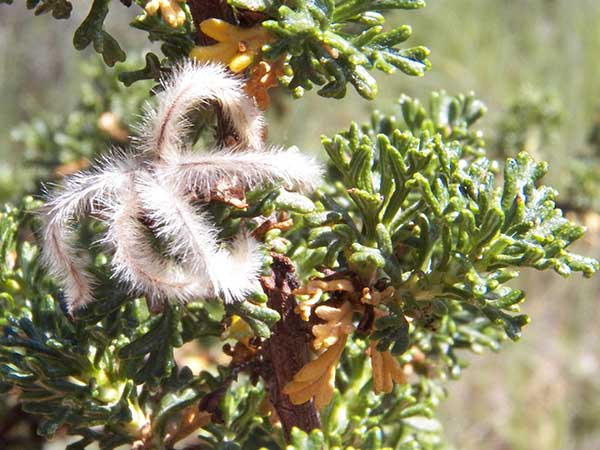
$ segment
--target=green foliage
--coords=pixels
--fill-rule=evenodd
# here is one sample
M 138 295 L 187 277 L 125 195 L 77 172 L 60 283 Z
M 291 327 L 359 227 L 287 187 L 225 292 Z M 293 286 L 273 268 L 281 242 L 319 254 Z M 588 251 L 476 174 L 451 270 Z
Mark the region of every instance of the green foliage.
M 291 4 L 272 1 L 259 2 L 260 7 L 256 8 L 257 2 L 251 1 L 235 0 L 233 6 L 245 9 L 257 9 L 273 18 L 263 22 L 263 26 L 275 37 L 275 41 L 265 46 L 265 57 L 273 60 L 287 56 L 285 84 L 298 96 L 315 84 L 322 87 L 318 92 L 321 96 L 339 98 L 345 97 L 347 83 L 352 84 L 359 94 L 370 100 L 378 94 L 376 80 L 368 73 L 369 69 L 375 68 L 389 74 L 398 69 L 409 75 L 420 76 L 429 68 L 428 56 L 430 51 L 423 47 L 400 49 L 395 47 L 410 37 L 412 28 L 403 26 L 384 32 L 385 19 L 381 12 L 385 10 L 422 8 L 425 4 L 422 0 L 376 1 L 369 2 L 352 0 L 338 1 L 313 1 L 297 0 Z
M 400 355 L 406 352 L 409 346 L 409 324 L 406 318 L 396 305 L 390 305 L 390 315 L 378 319 L 375 323 L 376 329 L 375 333 L 373 333 L 372 338 L 378 340 L 377 350 L 381 352 L 389 351 L 394 355 Z
M 135 18 L 131 25 L 133 27 L 148 32 L 148 37 L 151 42 L 162 42 L 161 50 L 169 58 L 176 60 L 187 55 L 194 44 L 193 34 L 195 29 L 190 21 L 183 26 L 175 29 L 170 27 L 162 20 L 160 16 L 151 16 L 143 14 Z
M 103 230 L 93 219 L 81 224 L 81 236 L 93 254 L 91 269 L 99 282 L 95 289 L 96 301 L 74 318 L 66 314 L 60 291 L 40 266 L 35 212 L 41 204 L 26 196 L 18 208 L 6 206 L 0 217 L 0 386 L 7 397 L 17 388 L 22 409 L 38 420 L 38 432 L 47 438 L 64 432 L 81 438 L 67 450 L 90 448 L 115 449 L 120 446 L 173 449 L 173 436 L 189 416 L 202 411 L 212 418 L 194 429 L 200 449 L 364 449 L 435 450 L 445 448 L 435 410 L 445 395 L 445 380 L 458 377 L 464 367 L 461 351 L 499 350 L 506 338 L 517 340 L 529 318 L 518 309 L 526 294 L 509 283 L 525 268 L 552 269 L 565 277 L 576 271 L 591 277 L 599 263 L 571 252 L 568 246 L 581 237 L 584 229 L 565 219 L 555 204 L 557 192 L 540 183 L 548 164 L 536 162 L 525 152 L 508 159 L 502 168 L 486 156 L 484 135 L 474 126 L 486 109 L 473 95 L 452 96 L 436 91 L 426 105 L 402 95 L 393 114 L 373 113 L 370 123 L 321 139 L 330 160 L 327 178 L 316 196 L 310 197 L 271 185 L 245 194 L 249 206 L 242 210 L 214 202 L 207 207 L 227 237 L 239 229 L 241 219 L 252 232 L 269 220 L 291 218 L 291 229 L 270 229 L 264 236 L 266 250 L 290 256 L 301 280 L 343 274 L 358 286 L 380 293 L 389 288 L 394 293 L 375 306 L 387 315 L 373 318 L 370 326 L 361 326 L 374 307 L 368 304 L 353 318 L 357 331 L 351 335 L 337 367 L 334 398 L 321 412 L 321 429 L 305 432 L 295 428 L 287 441 L 270 408 L 267 383 L 272 379 L 263 353 L 243 362 L 205 361 L 195 374 L 182 350 L 207 355 L 243 342 L 250 353 L 268 340 L 282 317 L 267 305 L 266 294 L 255 293 L 245 302 L 228 306 L 207 298 L 185 305 L 153 304 L 122 291 L 110 278 L 109 257 L 92 244 Z M 398 48 L 412 33 L 407 25 L 385 32 L 383 11 L 416 9 L 425 5 L 421 0 L 260 1 L 230 0 L 237 16 L 253 12 L 275 38 L 264 47 L 264 57 L 285 62 L 284 84 L 297 95 L 317 84 L 322 96 L 343 98 L 348 82 L 365 98 L 374 98 L 378 88 L 368 70 L 422 75 L 429 66 L 427 48 Z M 54 166 L 93 157 L 116 141 L 96 124 L 103 113 L 110 112 L 130 123 L 148 94 L 148 84 L 126 90 L 98 66 L 91 66 L 77 110 L 59 119 L 38 120 L 15 131 L 15 138 L 27 148 L 26 160 L 36 169 L 35 179 L 52 179 Z M 187 54 L 196 41 L 189 9 L 184 7 L 189 22 L 173 29 L 159 16 L 140 15 L 131 25 L 162 44 L 163 60 L 148 52 L 143 69 L 126 68 L 119 78 L 127 87 L 139 79 L 154 79 Z M 530 123 L 546 132 L 557 120 L 557 109 L 544 109 L 536 99 L 516 103 L 504 125 L 502 148 L 527 146 Z M 91 44 L 109 66 L 125 59 L 125 53 L 103 27 L 110 2 L 94 0 L 89 14 L 76 32 L 74 43 L 79 50 Z M 365 352 L 373 339 L 379 352 L 390 351 L 411 376 L 388 393 L 375 395 L 371 365 Z M 63 19 L 71 12 L 69 1 L 29 1 L 28 8 Z M 233 336 L 234 321 L 247 325 L 243 339 Z M 327 293 L 321 300 L 334 305 L 339 293 Z
M 28 9 L 34 9 L 34 14 L 39 15 L 46 14 L 51 12 L 53 17 L 56 19 L 65 19 L 69 18 L 72 10 L 72 4 L 67 0 L 29 0 L 25 3 Z M 8 1 L 5 2 L 11 4 L 12 0 Z
M 76 31 L 74 36 L 73 43 L 77 50 L 82 50 L 88 47 L 92 43 L 95 51 L 102 55 L 104 61 L 107 65 L 112 66 L 117 62 L 125 61 L 126 56 L 116 40 L 109 33 L 104 30 L 104 22 L 108 13 L 110 0 L 94 0 L 88 15 Z
M 151 79 L 158 80 L 161 74 L 160 70 L 161 70 L 160 62 L 157 56 L 153 52 L 148 52 L 145 57 L 145 66 L 141 69 L 129 71 L 130 72 L 124 71 L 119 74 L 119 80 L 123 82 L 124 85 L 128 87 L 137 81 Z
M 477 330 L 481 321 L 502 329 L 510 339 L 517 339 L 529 317 L 518 313 L 524 293 L 505 284 L 519 275 L 519 267 L 551 269 L 564 276 L 578 271 L 589 277 L 598 269 L 597 261 L 570 253 L 566 247 L 582 236 L 584 229 L 566 220 L 555 206 L 556 191 L 538 183 L 548 169 L 546 163 L 535 163 L 525 152 L 505 162 L 503 184 L 497 184 L 495 165 L 472 148 L 482 145 L 481 133 L 469 131 L 460 124 L 471 125 L 483 112 L 481 104 L 471 99 L 450 97 L 443 93 L 432 95 L 432 111 L 438 113 L 429 116 L 419 104 L 402 97 L 399 106 L 401 116 L 386 116 L 376 113 L 370 123 L 361 127 L 353 123 L 349 130 L 322 140 L 340 179 L 335 199 L 321 193 L 321 200 L 327 208 L 340 213 L 337 220 L 313 230 L 308 237 L 308 248 L 320 248 L 326 243 L 340 267 L 356 271 L 364 281 L 381 279 L 396 288 L 396 298 L 403 306 L 404 313 L 416 318 L 418 324 L 427 328 L 453 320 L 452 314 L 469 317 L 476 326 L 470 340 L 480 346 L 497 347 Z M 400 328 L 391 326 L 394 315 L 379 322 L 381 336 L 389 329 L 389 346 L 395 333 L 407 327 L 400 322 Z M 445 323 L 449 330 L 456 329 L 456 324 Z
M 297 0 L 291 3 L 277 0 L 232 0 L 228 2 L 235 13 L 241 14 L 251 12 L 266 17 L 260 23 L 273 35 L 274 40 L 263 47 L 264 57 L 270 60 L 284 60 L 285 74 L 280 81 L 292 91 L 295 96 L 300 96 L 314 85 L 322 86 L 317 93 L 326 97 L 341 98 L 345 96 L 347 83 L 351 83 L 362 97 L 372 99 L 377 95 L 377 83 L 368 70 L 375 69 L 391 74 L 398 70 L 411 76 L 421 76 L 431 67 L 428 60 L 429 50 L 421 46 L 406 48 L 396 47 L 408 39 L 413 31 L 407 24 L 384 32 L 385 19 L 382 13 L 395 10 L 413 10 L 426 6 L 423 0 L 360 1 L 356 0 L 330 1 L 313 1 Z M 128 86 L 137 80 L 158 79 L 160 73 L 187 56 L 195 44 L 197 31 L 188 7 L 184 6 L 188 21 L 182 26 L 173 28 L 159 15 L 140 14 L 130 25 L 135 28 L 146 31 L 151 42 L 159 41 L 165 58 L 159 62 L 159 57 L 150 52 L 146 58 L 146 66 L 140 70 L 123 72 L 120 79 Z M 77 50 L 83 50 L 91 44 L 109 66 L 125 61 L 126 55 L 116 39 L 105 30 L 104 23 L 109 11 L 110 0 L 93 0 L 89 13 L 76 31 L 72 42 Z M 35 0 L 28 2 L 28 8 L 35 8 L 36 15 L 51 11 L 56 19 L 69 18 L 72 4 L 65 0 Z M 146 0 L 135 0 L 143 8 Z
M 235 314 L 244 319 L 244 320 L 253 330 L 256 336 L 263 338 L 269 338 L 271 334 L 270 330 L 281 318 L 277 312 L 268 308 L 263 305 L 259 305 L 249 302 L 243 302 L 245 303 L 227 305 L 227 309 L 230 314 Z
M 421 104 L 418 99 L 412 99 L 405 95 L 401 96 L 398 102 L 404 125 L 413 135 L 420 135 L 422 131 L 427 130 L 431 133 L 439 133 L 446 141 L 460 141 L 464 155 L 479 156 L 485 155 L 483 134 L 481 130 L 470 128 L 474 124 L 486 114 L 487 110 L 483 102 L 477 99 L 473 93 L 466 95 L 449 96 L 443 91 L 431 93 L 427 106 Z M 372 127 L 389 134 L 391 125 L 388 119 L 379 112 L 375 112 L 372 117 Z

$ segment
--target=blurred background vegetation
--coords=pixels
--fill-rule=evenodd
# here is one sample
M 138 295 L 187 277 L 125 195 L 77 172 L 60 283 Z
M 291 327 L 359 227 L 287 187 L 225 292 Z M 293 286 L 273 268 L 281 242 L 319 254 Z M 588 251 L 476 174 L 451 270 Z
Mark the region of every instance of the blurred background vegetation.
M 552 164 L 548 182 L 560 189 L 562 203 L 590 227 L 590 231 L 577 250 L 590 256 L 599 257 L 600 241 L 597 215 L 588 211 L 600 211 L 600 3 L 596 0 L 430 0 L 427 9 L 394 15 L 391 21 L 410 24 L 415 32 L 410 43 L 429 46 L 433 68 L 422 78 L 378 76 L 381 91 L 376 102 L 367 102 L 352 91 L 343 101 L 322 99 L 309 92 L 303 101 L 293 101 L 282 93 L 274 100 L 269 127 L 271 141 L 320 152 L 319 136 L 345 128 L 350 120 L 365 121 L 374 107 L 386 110 L 403 93 L 426 100 L 430 91 L 444 89 L 450 93 L 474 91 L 488 106 L 489 112 L 483 122 L 487 140 L 500 159 L 525 148 Z M 553 274 L 530 273 L 518 282 L 531 294 L 523 309 L 534 318 L 519 344 L 506 344 L 501 356 L 489 354 L 481 358 L 471 358 L 471 367 L 460 380 L 450 385 L 450 395 L 443 407 L 446 434 L 456 450 L 600 450 L 600 282 L 597 277 L 582 284 L 581 279 L 560 280 Z M 76 5 L 72 21 L 55 21 L 48 17 L 35 17 L 21 5 L 0 8 L 0 198 L 3 202 L 33 189 L 37 169 L 24 163 L 36 156 L 35 144 L 22 124 L 40 116 L 59 122 L 87 95 L 93 95 L 92 88 L 82 84 L 96 69 L 88 64 L 82 73 L 82 62 L 98 58 L 95 54 L 76 52 L 70 41 L 86 10 Z M 142 33 L 128 28 L 128 22 L 139 10 L 115 7 L 106 24 L 131 57 L 140 59 L 145 50 L 153 48 Z M 132 105 L 110 105 L 127 113 Z M 62 142 L 55 134 L 56 146 L 79 144 Z

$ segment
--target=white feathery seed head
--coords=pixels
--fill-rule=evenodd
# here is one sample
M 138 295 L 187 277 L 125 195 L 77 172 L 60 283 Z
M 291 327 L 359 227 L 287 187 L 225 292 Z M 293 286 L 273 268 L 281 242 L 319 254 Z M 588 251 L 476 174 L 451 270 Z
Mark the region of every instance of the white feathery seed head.
M 208 287 L 215 295 L 223 294 L 225 301 L 241 300 L 254 284 L 251 280 L 255 280 L 262 264 L 262 257 L 257 243 L 243 233 L 234 240 L 231 251 L 221 247 L 217 239 L 218 231 L 208 217 L 191 205 L 190 195 L 171 184 L 168 180 L 154 174 L 144 174 L 137 184 L 142 208 L 156 228 L 157 236 L 167 243 L 167 253 L 186 262 L 194 273 L 204 273 Z
M 153 223 L 158 238 L 167 243 L 167 251 L 172 256 L 180 256 L 183 260 L 187 261 L 195 272 L 208 274 L 209 279 L 214 278 L 210 276 L 211 266 L 211 259 L 217 254 L 217 237 L 218 231 L 206 215 L 192 206 L 189 194 L 177 191 L 163 180 L 153 174 L 144 174 L 140 177 L 137 187 L 141 205 L 148 219 Z
M 112 262 L 113 276 L 135 293 L 145 295 L 151 300 L 172 300 L 184 302 L 219 295 L 227 302 L 243 301 L 250 292 L 259 288 L 258 277 L 264 260 L 259 243 L 243 231 L 228 244 L 218 240 L 219 230 L 208 213 L 196 205 L 198 197 L 209 199 L 216 186 L 227 183 L 250 189 L 264 183 L 282 183 L 288 189 L 311 191 L 321 182 L 322 170 L 317 162 L 294 147 L 287 150 L 263 145 L 263 116 L 243 90 L 241 80 L 227 72 L 223 65 L 187 63 L 175 70 L 163 83 L 164 91 L 158 95 L 158 107 L 148 110 L 131 156 L 113 150 L 90 170 L 67 177 L 59 188 L 50 194 L 44 213 L 43 258 L 50 271 L 63 285 L 68 309 L 72 312 L 93 300 L 93 279 L 86 269 L 89 259 L 77 245 L 77 233 L 72 224 L 84 215 L 93 215 L 106 223 L 108 231 L 101 242 L 113 251 Z M 216 102 L 238 134 L 236 147 L 214 149 L 201 153 L 193 152 L 185 140 L 190 124 L 186 118 L 190 110 Z M 151 233 L 160 241 L 165 251 L 155 249 Z

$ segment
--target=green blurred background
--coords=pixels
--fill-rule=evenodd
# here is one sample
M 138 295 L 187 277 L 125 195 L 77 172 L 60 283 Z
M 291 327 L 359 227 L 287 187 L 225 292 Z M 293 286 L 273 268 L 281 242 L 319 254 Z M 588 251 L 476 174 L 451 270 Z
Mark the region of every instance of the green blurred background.
M 590 142 L 600 106 L 600 0 L 430 0 L 427 9 L 393 15 L 392 22 L 410 24 L 415 32 L 409 43 L 429 46 L 433 68 L 422 78 L 378 76 L 381 91 L 376 102 L 366 102 L 353 92 L 341 101 L 324 99 L 311 92 L 298 102 L 278 95 L 271 110 L 270 137 L 273 142 L 297 145 L 310 151 L 319 152 L 319 136 L 346 127 L 351 120 L 364 121 L 373 108 L 388 109 L 401 93 L 426 99 L 429 91 L 443 89 L 451 93 L 474 91 L 490 109 L 483 123 L 490 148 L 498 155 L 514 153 L 522 148 L 506 148 L 505 142 L 524 147 L 552 163 L 548 182 L 571 195 L 564 201 L 571 204 L 582 191 L 572 173 L 574 160 L 594 156 L 594 145 Z M 565 281 L 553 274 L 526 272 L 518 283 L 530 293 L 524 309 L 533 319 L 519 344 L 508 343 L 499 355 L 465 356 L 471 365 L 462 378 L 449 384 L 449 399 L 441 406 L 446 433 L 453 449 L 475 450 L 600 450 L 600 277 L 584 281 L 578 277 Z M 97 56 L 76 51 L 71 44 L 74 29 L 88 7 L 75 4 L 74 19 L 60 22 L 46 16 L 35 17 L 22 5 L 0 6 L 0 195 L 4 201 L 32 187 L 30 175 L 22 164 L 28 149 L 11 138 L 11 128 L 42 113 L 65 114 L 77 103 L 82 76 L 79 67 L 83 59 Z M 129 28 L 126 24 L 140 10 L 114 7 L 108 22 L 110 31 L 133 58 L 152 48 L 143 33 Z M 591 256 L 600 257 L 600 229 L 596 215 L 579 216 L 591 229 L 577 250 Z M 525 141 L 506 139 L 508 133 L 529 121 Z M 534 106 L 515 115 L 515 100 L 526 98 Z M 57 441 L 54 448 L 63 448 L 63 444 Z

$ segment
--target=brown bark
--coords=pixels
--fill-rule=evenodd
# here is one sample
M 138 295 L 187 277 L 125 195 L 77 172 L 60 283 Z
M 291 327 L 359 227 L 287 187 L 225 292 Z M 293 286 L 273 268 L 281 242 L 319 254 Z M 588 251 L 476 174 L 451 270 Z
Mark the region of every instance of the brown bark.
M 289 438 L 290 431 L 294 426 L 308 432 L 316 428 L 320 428 L 320 421 L 318 413 L 312 401 L 299 405 L 295 405 L 290 402 L 289 397 L 282 392 L 284 387 L 293 377 L 309 360 L 309 350 L 306 327 L 298 315 L 294 313 L 296 302 L 292 292 L 299 285 L 292 262 L 287 257 L 277 254 L 273 254 L 272 277 L 262 277 L 262 285 L 269 298 L 268 303 L 269 307 L 279 312 L 281 319 L 273 328 L 271 338 L 263 344 L 264 350 L 264 357 L 271 369 L 265 374 L 271 402 L 275 408 L 281 421 L 286 438 Z

